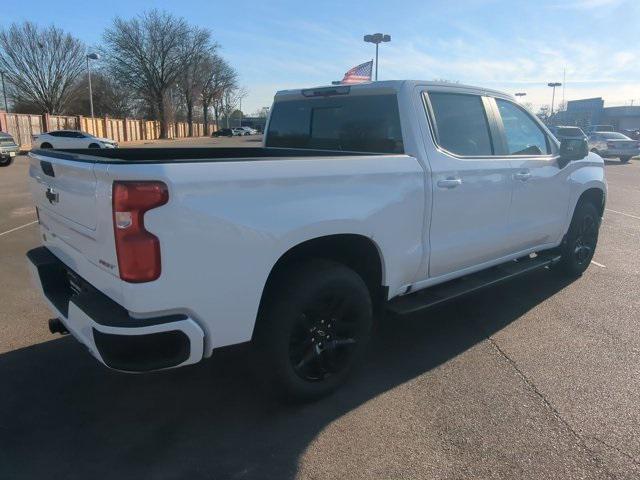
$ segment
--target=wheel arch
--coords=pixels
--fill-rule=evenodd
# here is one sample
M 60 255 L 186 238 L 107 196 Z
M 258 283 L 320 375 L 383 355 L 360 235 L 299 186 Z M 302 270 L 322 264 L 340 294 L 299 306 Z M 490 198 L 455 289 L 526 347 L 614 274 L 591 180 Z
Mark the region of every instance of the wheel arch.
M 370 291 L 375 304 L 376 302 L 386 300 L 387 289 L 385 285 L 385 269 L 383 255 L 378 245 L 370 238 L 364 235 L 343 233 L 318 237 L 301 242 L 290 248 L 280 256 L 271 269 L 262 292 L 259 309 L 261 309 L 265 301 L 273 291 L 281 277 L 290 265 L 316 258 L 335 261 L 352 269 L 362 277 Z
M 597 187 L 590 187 L 583 191 L 580 195 L 574 207 L 574 212 L 578 205 L 585 201 L 591 201 L 595 205 L 599 212 L 601 217 L 603 216 L 604 212 L 605 203 L 606 195 L 604 189 Z

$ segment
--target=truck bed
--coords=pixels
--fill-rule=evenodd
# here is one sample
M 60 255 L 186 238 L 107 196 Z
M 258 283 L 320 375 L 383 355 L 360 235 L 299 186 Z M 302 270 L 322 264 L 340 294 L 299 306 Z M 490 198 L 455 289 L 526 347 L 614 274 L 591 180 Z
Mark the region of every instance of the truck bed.
M 224 162 L 269 160 L 273 158 L 294 158 L 378 155 L 385 154 L 363 153 L 334 150 L 322 150 L 256 147 L 226 147 L 190 148 L 129 148 L 107 149 L 68 149 L 62 150 L 40 149 L 31 150 L 34 155 L 76 161 L 92 163 L 120 164 L 125 163 L 143 163 L 152 164 L 186 162 Z

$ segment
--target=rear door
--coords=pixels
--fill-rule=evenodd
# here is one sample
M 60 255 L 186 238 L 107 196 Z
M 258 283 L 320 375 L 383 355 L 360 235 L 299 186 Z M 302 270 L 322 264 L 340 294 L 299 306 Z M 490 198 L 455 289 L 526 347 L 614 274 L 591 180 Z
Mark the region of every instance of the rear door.
M 442 87 L 431 87 L 422 94 L 429 117 L 432 137 L 435 148 L 428 152 L 433 195 L 431 212 L 429 277 L 438 277 L 469 269 L 503 257 L 510 252 L 504 240 L 508 230 L 508 216 L 512 191 L 510 159 L 497 156 L 493 138 L 497 133 L 491 110 L 487 108 L 487 98 L 476 93 Z
M 491 98 L 490 102 L 495 105 L 497 126 L 500 133 L 500 141 L 495 144 L 500 155 L 510 160 L 512 168 L 513 195 L 509 217 L 509 235 L 506 239 L 510 245 L 510 250 L 514 253 L 555 243 L 562 237 L 569 202 L 570 190 L 566 180 L 566 172 L 561 169 L 557 162 L 557 144 L 545 131 L 537 119 L 518 104 L 507 99 Z

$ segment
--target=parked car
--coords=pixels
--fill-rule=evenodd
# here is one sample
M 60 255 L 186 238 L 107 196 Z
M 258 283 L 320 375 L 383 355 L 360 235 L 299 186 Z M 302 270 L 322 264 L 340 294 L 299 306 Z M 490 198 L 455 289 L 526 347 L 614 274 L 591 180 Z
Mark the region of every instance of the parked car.
M 42 246 L 28 252 L 32 272 L 56 318 L 50 322 L 51 332 L 71 332 L 102 363 L 117 370 L 135 372 L 166 369 L 196 363 L 228 345 L 252 341 L 259 376 L 288 395 L 310 400 L 338 388 L 361 360 L 372 332 L 373 313 L 387 309 L 397 314 L 415 312 L 533 270 L 552 268 L 563 275 L 578 276 L 588 268 L 596 247 L 607 192 L 603 159 L 588 151 L 586 140 L 566 139 L 559 143 L 539 120 L 508 95 L 496 91 L 448 83 L 408 81 L 383 81 L 364 84 L 283 91 L 276 95 L 262 148 L 160 149 L 97 150 L 93 155 L 39 150 L 30 153 L 30 185 L 39 216 Z
M 243 136 L 248 135 L 248 133 L 244 128 L 240 127 L 235 127 L 231 129 L 232 131 L 233 136 Z
M 75 130 L 59 130 L 43 133 L 34 137 L 32 144 L 34 148 L 47 149 L 71 149 L 94 148 L 118 148 L 118 143 L 109 139 L 97 137 L 86 132 Z
M 214 137 L 220 137 L 225 136 L 229 137 L 233 136 L 233 132 L 232 129 L 228 128 L 224 128 L 216 131 L 212 133 L 213 138 Z
M 604 158 L 619 158 L 621 162 L 626 163 L 633 157 L 640 155 L 640 142 L 632 139 L 618 132 L 594 132 L 589 137 L 588 142 L 590 151 L 594 152 Z
M 258 133 L 257 130 L 247 126 L 242 126 L 244 127 L 239 127 L 241 128 L 246 132 L 245 135 L 255 135 Z
M 10 134 L 4 132 L 0 132 L 0 167 L 8 166 L 12 163 L 15 156 L 19 154 L 20 149 L 13 138 Z
M 587 137 L 581 128 L 573 126 L 558 126 L 550 128 L 554 134 L 557 139 L 560 140 L 567 138 L 570 139 L 587 139 Z
M 611 125 L 591 125 L 587 130 L 587 134 L 590 135 L 595 132 L 614 132 L 615 130 L 613 126 Z
M 640 140 L 640 130 L 636 129 L 624 129 L 619 131 L 619 133 L 621 133 L 634 140 Z

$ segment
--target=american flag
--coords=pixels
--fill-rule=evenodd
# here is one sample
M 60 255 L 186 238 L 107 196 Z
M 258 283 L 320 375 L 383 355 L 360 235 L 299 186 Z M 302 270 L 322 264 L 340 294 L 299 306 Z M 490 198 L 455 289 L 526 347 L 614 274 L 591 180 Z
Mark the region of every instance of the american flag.
M 360 83 L 362 82 L 371 81 L 373 62 L 373 60 L 354 67 L 345 73 L 344 77 L 341 83 L 346 84 Z

